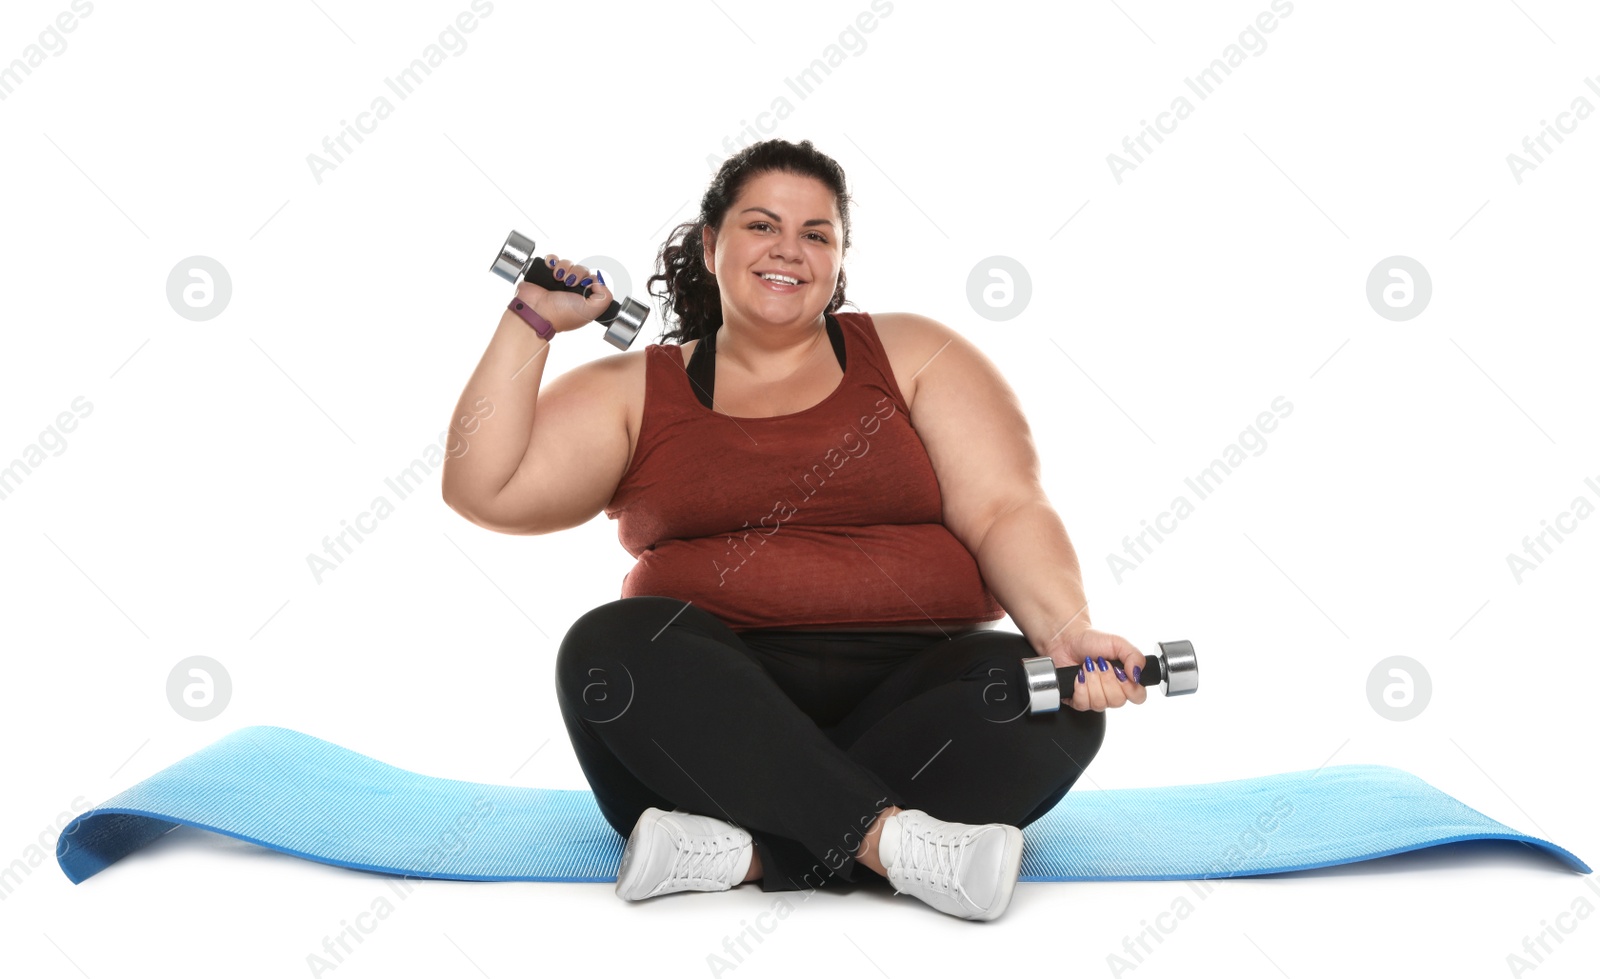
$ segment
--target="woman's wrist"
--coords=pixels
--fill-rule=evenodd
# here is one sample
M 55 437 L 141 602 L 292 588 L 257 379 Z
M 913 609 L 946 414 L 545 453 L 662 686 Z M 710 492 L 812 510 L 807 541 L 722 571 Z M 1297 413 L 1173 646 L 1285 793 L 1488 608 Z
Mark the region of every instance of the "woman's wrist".
M 1066 627 L 1060 630 L 1054 635 L 1035 647 L 1039 655 L 1052 656 L 1056 651 L 1069 649 L 1077 636 L 1094 628 L 1091 624 L 1086 623 L 1081 616 Z
M 549 319 L 536 310 L 533 306 L 519 297 L 514 296 L 508 304 L 507 309 L 523 320 L 534 332 L 548 343 L 557 332 Z

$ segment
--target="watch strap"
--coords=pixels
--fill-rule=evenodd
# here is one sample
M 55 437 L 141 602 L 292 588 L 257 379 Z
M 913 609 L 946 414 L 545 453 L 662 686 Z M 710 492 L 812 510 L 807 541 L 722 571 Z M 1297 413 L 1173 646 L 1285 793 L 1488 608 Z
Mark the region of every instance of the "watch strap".
M 548 341 L 556 334 L 553 326 L 524 301 L 514 296 L 507 308 L 518 315 L 522 319 L 544 340 Z

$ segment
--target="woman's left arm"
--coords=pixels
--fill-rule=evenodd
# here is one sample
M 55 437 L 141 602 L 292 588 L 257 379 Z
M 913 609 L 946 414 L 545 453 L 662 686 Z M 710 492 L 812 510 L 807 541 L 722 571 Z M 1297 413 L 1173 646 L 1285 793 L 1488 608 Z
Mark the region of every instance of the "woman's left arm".
M 944 524 L 974 556 L 985 583 L 1039 655 L 1049 656 L 1060 666 L 1084 664 L 1083 683 L 1076 684 L 1071 706 L 1097 710 L 1145 701 L 1145 689 L 1134 681 L 1132 671 L 1144 667 L 1144 656 L 1127 639 L 1092 628 L 1078 559 L 1064 525 L 1043 491 L 1036 448 L 1018 398 L 991 361 L 961 334 L 934 320 L 912 314 L 889 314 L 888 318 L 915 364 L 911 419 L 929 455 L 940 486 Z M 1119 675 L 1111 661 L 1120 659 L 1128 673 Z

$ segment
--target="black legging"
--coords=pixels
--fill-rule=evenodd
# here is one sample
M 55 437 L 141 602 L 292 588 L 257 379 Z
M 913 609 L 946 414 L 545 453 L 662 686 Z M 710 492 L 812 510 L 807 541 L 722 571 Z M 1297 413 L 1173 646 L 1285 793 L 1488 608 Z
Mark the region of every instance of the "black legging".
M 945 821 L 1025 826 L 1051 810 L 1073 785 L 1104 741 L 1105 714 L 1063 706 L 1059 711 L 1030 715 L 1019 660 L 1037 654 L 1021 634 L 986 629 L 949 639 L 912 633 L 757 630 L 735 633 L 714 615 L 676 598 L 642 596 L 613 601 L 583 614 L 566 633 L 557 655 L 557 696 L 573 747 L 603 816 L 625 838 L 646 807 L 684 810 L 725 820 L 751 832 L 763 867 L 763 891 L 795 890 L 852 878 L 854 855 L 879 812 L 889 807 L 916 808 Z

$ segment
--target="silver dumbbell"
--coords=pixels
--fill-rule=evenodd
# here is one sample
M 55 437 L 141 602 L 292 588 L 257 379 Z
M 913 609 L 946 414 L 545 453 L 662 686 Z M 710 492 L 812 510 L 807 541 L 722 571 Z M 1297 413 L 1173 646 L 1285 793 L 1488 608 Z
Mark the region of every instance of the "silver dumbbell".
M 523 279 L 548 290 L 571 292 L 587 297 L 593 288 L 570 285 L 556 279 L 550 267 L 535 255 L 535 242 L 513 229 L 508 236 L 489 271 L 515 284 Z M 649 306 L 626 296 L 620 302 L 615 300 L 595 320 L 607 326 L 605 339 L 620 350 L 628 350 L 649 316 Z
M 1157 654 L 1147 657 L 1138 681 L 1141 686 L 1161 685 L 1165 697 L 1195 693 L 1198 688 L 1198 666 L 1193 646 L 1188 640 L 1157 643 Z M 1057 668 L 1049 656 L 1025 658 L 1021 661 L 1030 700 L 1029 712 L 1035 714 L 1059 710 L 1063 700 L 1070 700 L 1077 677 L 1078 668 Z M 1111 661 L 1121 668 L 1121 662 Z

